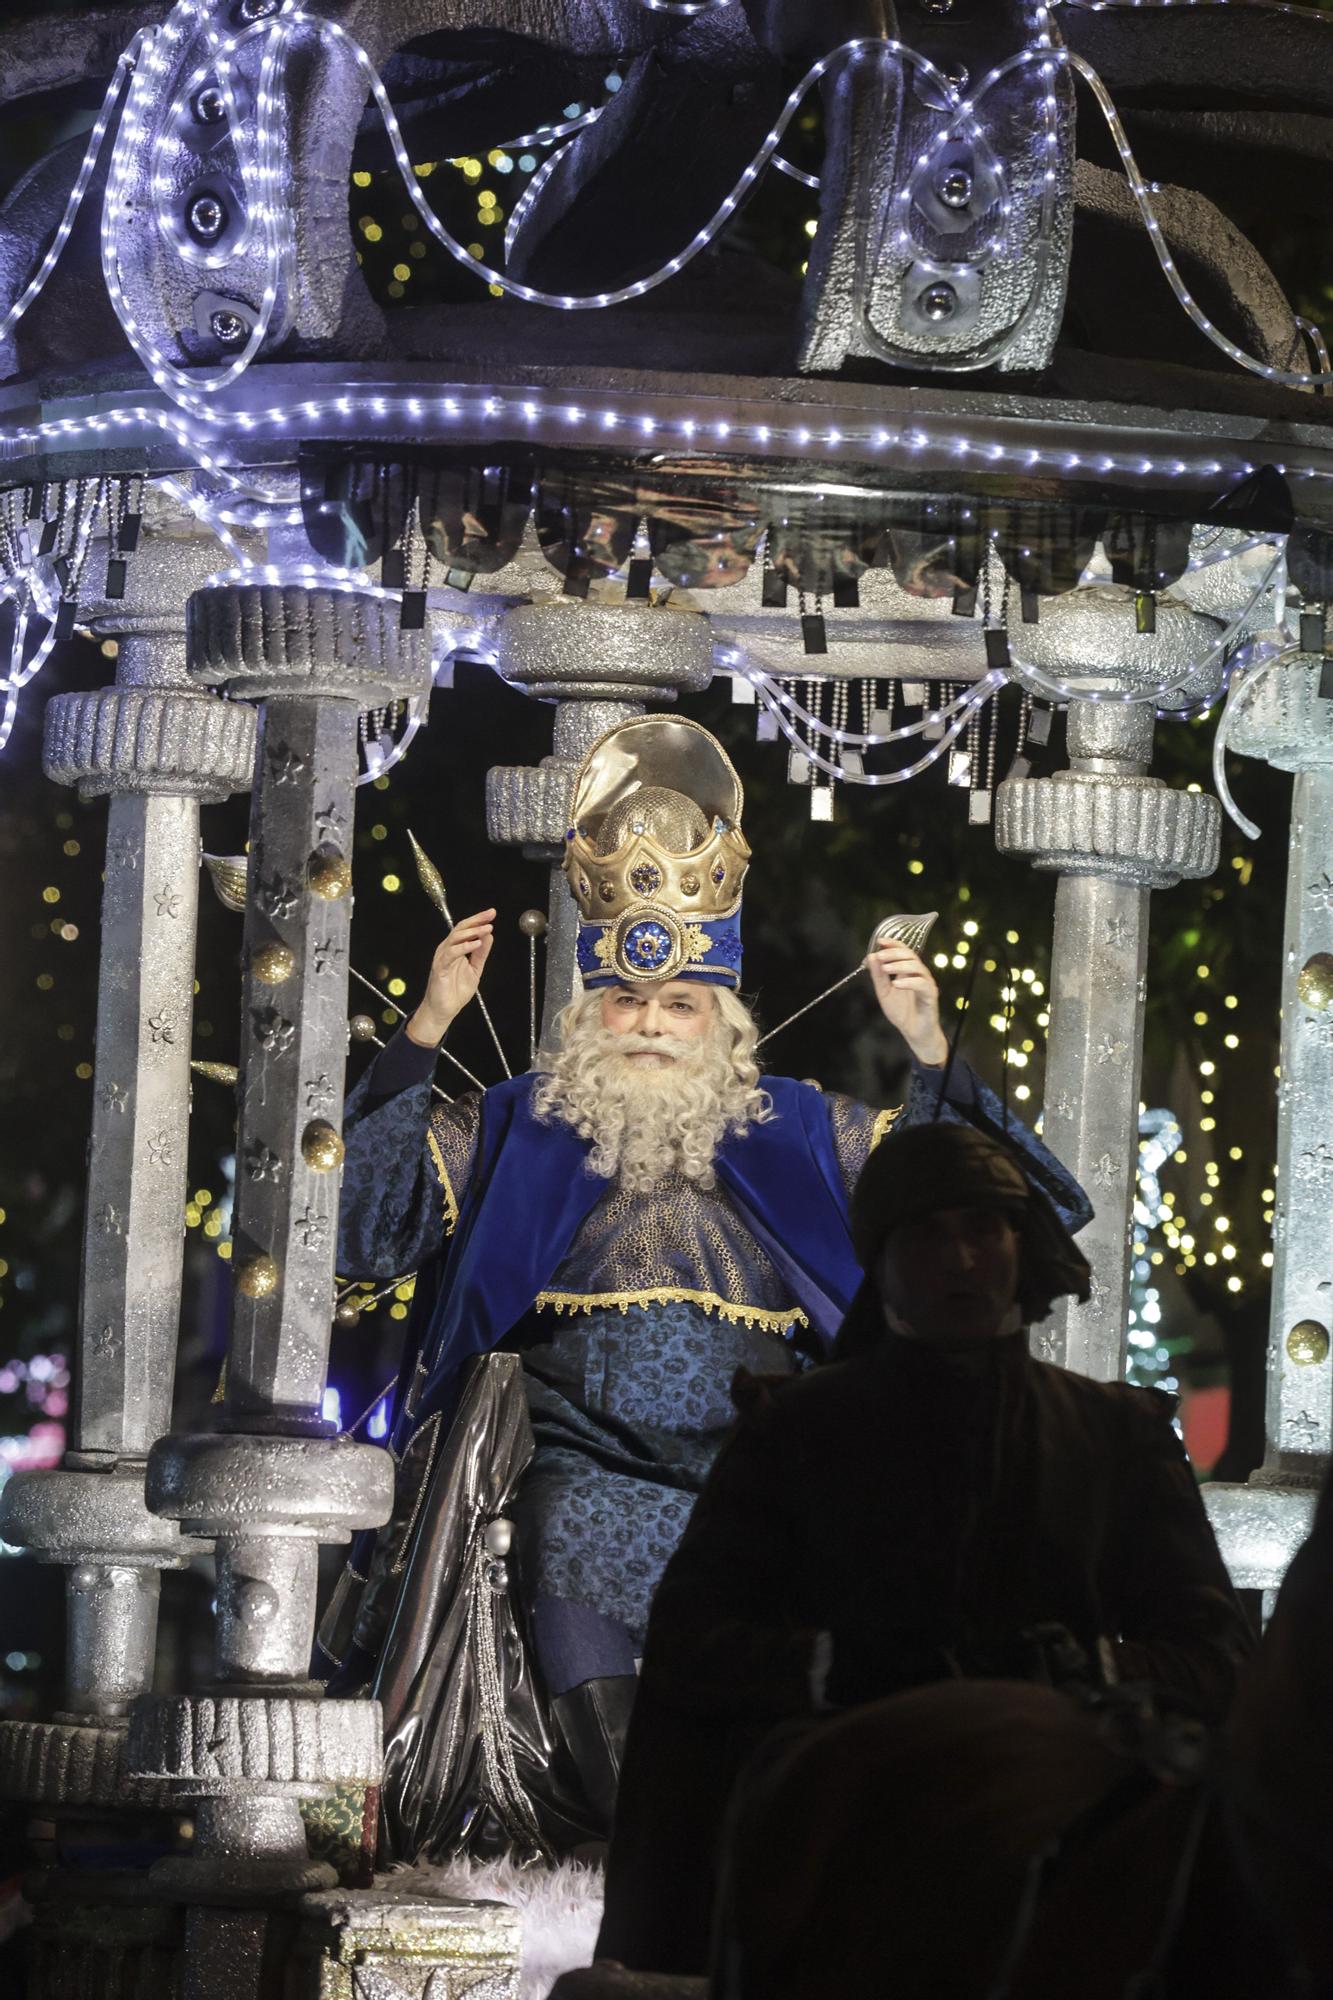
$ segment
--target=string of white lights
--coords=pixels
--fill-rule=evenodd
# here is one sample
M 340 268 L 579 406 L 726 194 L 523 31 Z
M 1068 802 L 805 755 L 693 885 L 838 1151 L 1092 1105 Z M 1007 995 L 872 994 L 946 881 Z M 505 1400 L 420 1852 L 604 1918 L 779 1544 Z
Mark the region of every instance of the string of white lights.
M 1317 324 L 1303 315 L 1298 314 L 1293 317 L 1297 326 L 1313 353 L 1324 393 L 1328 394 L 1333 387 L 1333 358 L 1322 330 Z
M 1122 704 L 1154 700 L 1160 715 L 1202 711 L 1200 704 L 1190 701 L 1171 707 L 1160 690 L 1086 689 L 1013 654 L 1011 639 L 1011 675 L 1019 684 L 1048 701 L 1084 700 L 1104 704 Z M 1272 586 L 1286 555 L 1285 539 L 1279 543 L 1271 560 L 1245 607 L 1217 637 L 1202 658 L 1181 671 L 1191 679 L 1205 674 L 1220 661 L 1225 664 L 1227 654 L 1253 617 L 1266 591 Z M 1211 700 L 1201 706 L 1212 706 Z
M 1233 726 L 1259 684 L 1272 670 L 1300 653 L 1299 644 L 1271 642 L 1256 649 L 1264 655 L 1252 661 L 1232 679 L 1214 738 L 1212 758 L 1212 769 L 1215 791 L 1225 812 L 1248 839 L 1261 838 L 1261 829 L 1238 807 L 1230 790 L 1225 765 L 1225 758 Z
M 959 704 L 959 713 L 925 754 L 915 762 L 889 773 L 852 772 L 823 755 L 803 735 L 779 702 L 771 700 L 763 687 L 756 687 L 757 698 L 772 716 L 780 732 L 816 769 L 845 782 L 866 787 L 882 787 L 907 782 L 938 760 L 970 722 L 977 710 L 992 698 L 1004 676 L 988 676 L 974 686 Z
M 538 168 L 514 205 L 507 222 L 503 242 L 504 252 L 507 263 L 522 223 L 571 142 L 556 148 Z
M 117 59 L 116 66 L 91 131 L 78 173 L 66 202 L 61 220 L 37 270 L 0 320 L 0 340 L 5 340 L 43 289 L 55 268 L 68 241 L 93 174 L 114 109 L 137 63 L 140 50 L 151 31 L 140 29 Z
M 715 660 L 726 672 L 739 673 L 767 698 L 765 704 L 779 703 L 796 722 L 843 747 L 863 749 L 913 738 L 949 720 L 977 701 L 979 688 L 988 683 L 995 689 L 1004 684 L 1006 676 L 1000 669 L 992 670 L 970 688 L 943 705 L 928 709 L 918 720 L 880 733 L 863 733 L 833 727 L 802 705 L 769 670 L 760 666 L 740 647 L 721 647 L 715 650 Z
M 820 177 L 800 169 L 781 155 L 775 154 L 770 162 L 776 170 L 811 190 L 818 191 L 822 185 Z

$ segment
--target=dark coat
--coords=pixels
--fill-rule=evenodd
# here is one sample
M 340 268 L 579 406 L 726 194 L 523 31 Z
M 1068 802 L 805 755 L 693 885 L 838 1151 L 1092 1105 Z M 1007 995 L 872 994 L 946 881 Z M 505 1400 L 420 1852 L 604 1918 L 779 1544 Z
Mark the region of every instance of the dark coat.
M 1150 1679 L 1215 1720 L 1223 1716 L 1251 1636 L 1213 1539 L 1189 1465 L 1172 1426 L 1173 1402 L 1157 1392 L 1092 1381 L 1031 1359 L 1020 1333 L 957 1363 L 914 1342 L 887 1336 L 869 1352 L 785 1383 L 740 1379 L 741 1424 L 720 1457 L 659 1588 L 649 1624 L 640 1694 L 627 1745 L 600 1952 L 639 1968 L 701 1970 L 706 1956 L 713 1862 L 721 1816 L 739 1763 L 774 1724 L 811 1713 L 816 1634 L 832 1635 L 828 1700 L 842 1708 L 954 1675 L 1023 1675 L 1032 1657 L 1019 1636 L 1032 1625 L 1060 1623 L 1091 1653 L 1108 1640 L 1120 1679 Z

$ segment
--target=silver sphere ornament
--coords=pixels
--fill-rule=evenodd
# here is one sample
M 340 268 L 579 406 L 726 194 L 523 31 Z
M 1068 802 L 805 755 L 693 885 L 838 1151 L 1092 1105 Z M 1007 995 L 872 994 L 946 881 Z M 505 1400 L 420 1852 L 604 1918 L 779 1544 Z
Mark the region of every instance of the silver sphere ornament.
M 220 236 L 226 224 L 227 214 L 224 205 L 216 195 L 209 193 L 197 195 L 190 203 L 187 210 L 187 224 L 192 234 L 199 242 L 213 242 Z
M 226 104 L 224 94 L 217 84 L 210 83 L 202 86 L 194 95 L 191 105 L 193 115 L 198 123 L 211 126 L 220 123 L 226 115 Z
M 959 210 L 966 208 L 972 199 L 973 187 L 972 175 L 963 168 L 955 166 L 942 174 L 936 186 L 936 191 L 941 202 L 950 209 Z
M 920 295 L 918 303 L 923 316 L 928 320 L 937 323 L 945 321 L 952 317 L 957 308 L 958 300 L 957 293 L 953 285 L 945 281 L 938 281 L 926 287 Z
M 337 1301 L 334 1312 L 334 1322 L 338 1327 L 349 1328 L 357 1325 L 362 1315 L 362 1308 L 358 1299 L 350 1295 Z
M 529 939 L 538 939 L 546 934 L 548 927 L 548 918 L 540 909 L 529 909 L 522 912 L 518 919 L 518 926 L 522 934 Z
M 229 346 L 239 345 L 244 339 L 248 331 L 248 322 L 237 312 L 226 309 L 220 309 L 211 314 L 210 329 L 216 339 L 224 345 Z
M 349 1018 L 349 1032 L 353 1041 L 368 1042 L 375 1038 L 376 1024 L 370 1014 L 358 1013 Z

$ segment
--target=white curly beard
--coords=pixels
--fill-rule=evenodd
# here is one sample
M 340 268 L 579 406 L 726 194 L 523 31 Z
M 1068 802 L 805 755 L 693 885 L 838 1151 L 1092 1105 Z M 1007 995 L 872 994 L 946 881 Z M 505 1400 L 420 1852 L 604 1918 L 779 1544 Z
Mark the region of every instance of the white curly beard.
M 678 1172 L 705 1189 L 715 1185 L 713 1159 L 722 1139 L 772 1115 L 768 1098 L 757 1086 L 758 1070 L 753 1058 L 756 1031 L 747 1011 L 737 1001 L 716 1010 L 706 1036 L 688 1039 L 611 1032 L 600 1025 L 600 997 L 594 993 L 575 1002 L 562 1019 L 563 1041 L 556 1054 L 549 1056 L 533 1097 L 533 1111 L 541 1122 L 563 1122 L 592 1143 L 589 1170 L 633 1192 L 647 1192 L 667 1173 Z M 631 1059 L 637 1051 L 672 1058 L 657 1065 Z

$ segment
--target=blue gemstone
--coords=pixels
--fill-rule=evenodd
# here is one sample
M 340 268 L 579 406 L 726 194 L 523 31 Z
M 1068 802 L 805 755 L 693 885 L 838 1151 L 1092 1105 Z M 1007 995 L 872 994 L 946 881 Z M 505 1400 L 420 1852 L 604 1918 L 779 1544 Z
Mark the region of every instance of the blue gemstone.
M 653 921 L 642 921 L 631 926 L 625 934 L 622 949 L 625 961 L 639 969 L 651 972 L 661 967 L 671 956 L 672 942 L 670 935 L 660 923 Z

